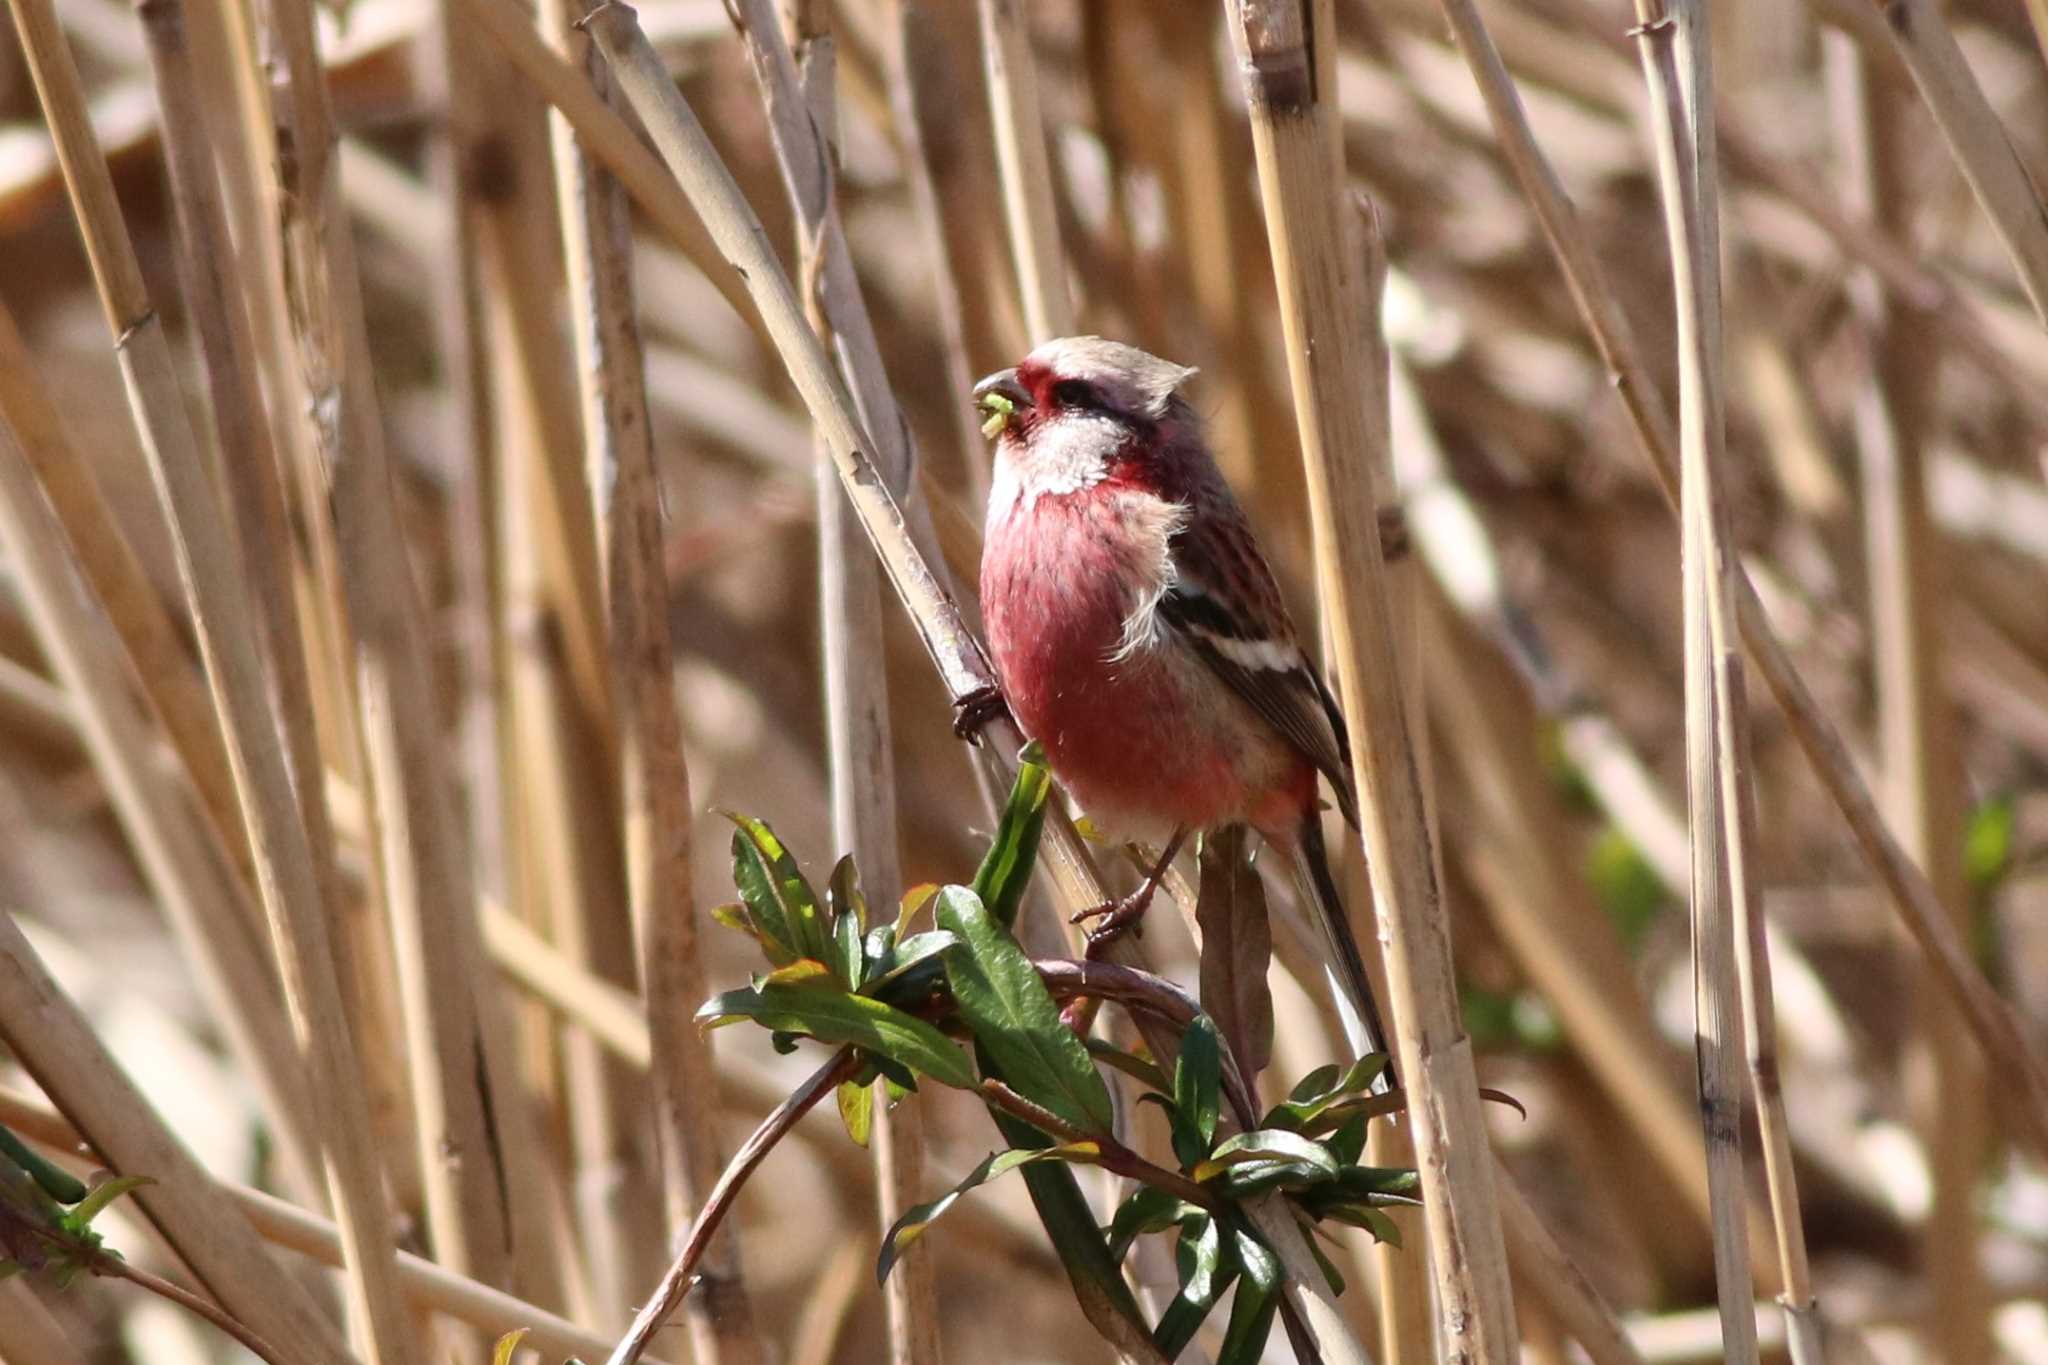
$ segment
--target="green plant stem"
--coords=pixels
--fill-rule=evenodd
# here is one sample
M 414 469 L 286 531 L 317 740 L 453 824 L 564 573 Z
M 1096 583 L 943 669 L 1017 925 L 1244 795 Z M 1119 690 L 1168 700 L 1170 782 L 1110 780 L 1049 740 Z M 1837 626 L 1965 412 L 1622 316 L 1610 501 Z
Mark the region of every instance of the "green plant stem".
M 1191 1204 L 1216 1213 L 1222 1205 L 1213 1193 L 1181 1174 L 1156 1165 L 1122 1145 L 1112 1136 L 1084 1131 L 1023 1096 L 1000 1081 L 987 1078 L 977 1089 L 986 1102 L 1066 1143 L 1092 1143 L 1100 1150 L 1099 1164 L 1106 1169 L 1169 1192 Z
M 55 1229 L 18 1222 L 22 1230 L 70 1255 L 83 1254 L 85 1268 L 95 1275 L 125 1279 L 205 1319 L 230 1336 L 269 1365 L 286 1365 L 286 1359 L 262 1337 L 214 1303 L 172 1282 L 131 1264 L 119 1256 L 97 1247 L 86 1248 L 73 1238 Z

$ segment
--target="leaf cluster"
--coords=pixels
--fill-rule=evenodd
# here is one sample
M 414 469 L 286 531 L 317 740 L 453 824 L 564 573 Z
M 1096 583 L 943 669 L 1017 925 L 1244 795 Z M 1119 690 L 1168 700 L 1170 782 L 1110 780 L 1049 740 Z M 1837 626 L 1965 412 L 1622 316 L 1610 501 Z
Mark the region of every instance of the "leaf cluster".
M 92 1223 L 117 1199 L 150 1181 L 144 1176 L 113 1177 L 90 1187 L 40 1156 L 0 1125 L 0 1280 L 21 1273 L 45 1274 L 60 1288 L 67 1287 L 81 1270 L 91 1270 L 108 1258 L 118 1258 L 119 1253 L 107 1248 Z
M 837 1093 L 840 1115 L 855 1141 L 867 1140 L 877 1077 L 892 1104 L 925 1080 L 981 1094 L 1006 1143 L 940 1196 L 907 1211 L 885 1235 L 876 1270 L 882 1279 L 926 1229 L 975 1189 L 1014 1171 L 1024 1180 L 1086 1315 L 1104 1336 L 1153 1360 L 1175 1357 L 1234 1287 L 1220 1362 L 1257 1360 L 1275 1320 L 1283 1278 L 1279 1259 L 1246 1216 L 1245 1201 L 1278 1194 L 1310 1228 L 1325 1221 L 1361 1227 L 1383 1241 L 1400 1240 L 1386 1206 L 1414 1202 L 1414 1172 L 1361 1165 L 1367 1120 L 1398 1108 L 1398 1094 L 1372 1092 L 1385 1058 L 1316 1070 L 1243 1132 L 1225 1118 L 1225 1052 L 1214 1021 L 1199 1014 L 1185 1030 L 1170 1075 L 1156 1060 L 1079 1037 L 1010 930 L 1030 879 L 1051 782 L 1042 759 L 1028 749 L 998 830 L 973 884 L 915 888 L 900 900 L 894 922 L 873 925 L 852 861 L 841 859 L 822 898 L 766 823 L 734 814 L 733 870 L 740 901 L 715 912 L 720 921 L 756 940 L 768 966 L 748 987 L 716 996 L 698 1014 L 705 1027 L 750 1018 L 788 1049 L 799 1035 L 855 1050 L 861 1069 Z M 1114 1103 L 1099 1064 L 1122 1071 L 1167 1118 L 1175 1169 L 1148 1162 L 1118 1140 Z M 1156 1323 L 1146 1323 L 1120 1271 L 1138 1236 L 1174 1236 L 1180 1291 Z M 1070 1168 L 1100 1165 L 1138 1182 L 1107 1227 L 1098 1226 Z M 1339 1293 L 1342 1279 L 1318 1249 L 1324 1273 Z M 932 928 L 909 932 L 927 906 L 934 912 Z

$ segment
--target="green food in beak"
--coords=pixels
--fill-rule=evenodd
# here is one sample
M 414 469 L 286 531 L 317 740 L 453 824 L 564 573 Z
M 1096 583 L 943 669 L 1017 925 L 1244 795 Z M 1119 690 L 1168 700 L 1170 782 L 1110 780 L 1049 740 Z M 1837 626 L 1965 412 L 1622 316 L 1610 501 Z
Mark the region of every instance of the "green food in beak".
M 1015 406 L 1009 398 L 1000 392 L 989 391 L 979 396 L 977 405 L 987 414 L 981 426 L 982 433 L 987 437 L 995 437 L 1004 430 L 1010 417 L 1015 412 Z

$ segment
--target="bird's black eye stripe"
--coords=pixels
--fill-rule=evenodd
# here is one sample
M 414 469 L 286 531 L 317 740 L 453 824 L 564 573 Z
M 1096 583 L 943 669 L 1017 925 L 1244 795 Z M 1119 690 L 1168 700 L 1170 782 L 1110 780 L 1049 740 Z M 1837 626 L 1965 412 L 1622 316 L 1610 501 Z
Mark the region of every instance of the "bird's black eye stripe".
M 1100 399 L 1093 385 L 1083 380 L 1070 379 L 1060 381 L 1052 387 L 1051 395 L 1056 404 L 1062 407 L 1083 409 L 1101 407 Z

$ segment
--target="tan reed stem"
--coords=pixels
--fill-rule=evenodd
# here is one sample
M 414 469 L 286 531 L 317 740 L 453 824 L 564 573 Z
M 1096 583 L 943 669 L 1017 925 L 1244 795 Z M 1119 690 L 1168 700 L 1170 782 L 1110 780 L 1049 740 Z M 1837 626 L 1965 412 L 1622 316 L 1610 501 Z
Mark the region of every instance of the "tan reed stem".
M 1320 87 L 1305 5 L 1296 0 L 1231 0 L 1232 37 L 1246 82 L 1314 525 L 1319 572 L 1333 635 L 1360 794 L 1368 862 L 1373 868 L 1403 1080 L 1414 1098 L 1408 1117 L 1422 1175 L 1444 1353 L 1481 1362 L 1513 1361 L 1517 1346 L 1492 1163 L 1484 1144 L 1468 1137 L 1483 1130 L 1470 1039 L 1464 1033 L 1414 750 L 1399 689 L 1367 427 L 1359 393 L 1385 381 L 1366 372 L 1358 329 L 1376 322 L 1342 238 L 1331 173 L 1335 151 L 1320 104 L 1336 92 Z
M 1918 349 L 1872 274 L 1858 270 L 1849 282 L 1862 369 L 1852 408 L 1861 484 L 1883 807 L 1960 933 L 1970 933 L 1969 897 L 1962 866 L 1961 768 L 1941 665 L 1943 638 L 1939 605 L 1950 590 L 1945 549 L 1927 520 L 1923 431 L 1930 376 Z M 1909 993 L 1917 1033 L 1907 1044 L 1902 1084 L 1925 1147 L 1932 1189 L 1921 1259 L 1934 1312 L 1926 1327 L 1929 1346 L 1945 1360 L 1992 1359 L 1991 1307 L 1978 1248 L 1978 1192 L 1990 1141 L 1988 1099 L 1979 1059 L 1951 1002 L 1914 984 Z M 1903 111 L 1873 94 L 1866 62 L 1846 41 L 1832 36 L 1824 56 L 1848 198 L 1854 209 L 1895 230 L 1908 200 L 1901 163 Z M 1885 11 L 1899 22 L 1918 7 L 1900 4 Z M 1787 1321 L 1795 1350 L 1808 1337 Z
M 1687 750 L 1692 838 L 1692 906 L 1697 1068 L 1712 1215 L 1716 1280 L 1728 1358 L 1737 1363 L 1756 1361 L 1741 1138 L 1741 1009 L 1735 962 L 1733 899 L 1752 883 L 1751 850 L 1743 843 L 1737 794 L 1749 762 L 1731 743 L 1743 730 L 1734 713 L 1746 707 L 1731 611 L 1733 563 L 1724 487 L 1719 195 L 1706 15 L 1689 0 L 1638 0 L 1639 36 L 1650 97 L 1677 302 L 1685 633 Z
M 247 1221 L 169 1130 L 98 1041 L 87 1018 L 55 983 L 11 916 L 0 916 L 0 1031 L 12 1053 L 77 1130 L 116 1170 L 153 1177 L 132 1197 L 204 1289 L 222 1307 L 285 1352 L 296 1365 L 344 1365 L 352 1359 L 335 1328 L 300 1287 L 266 1255 Z
M 1943 986 L 1958 1002 L 1988 1062 L 2013 1081 L 2017 1092 L 2012 1110 L 2030 1147 L 2048 1152 L 2048 1068 L 2021 1032 L 2011 1009 L 1984 978 L 1928 882 L 1886 826 L 1838 730 L 1799 675 L 1772 628 L 1748 576 L 1737 566 L 1735 603 L 1744 642 L 1803 750 Z M 1472 0 L 1439 0 L 1484 98 L 1496 135 L 1565 278 L 1577 308 L 1670 507 L 1678 507 L 1678 459 L 1670 419 L 1563 184 L 1536 142 L 1510 78 Z M 1889 287 L 1913 286 L 1917 306 L 1932 308 L 1937 319 L 1952 317 L 1953 290 L 1901 254 L 1876 250 L 1857 226 L 1836 213 L 1822 222 L 1850 253 L 1880 271 Z M 1792 175 L 1779 187 L 1811 214 L 1827 209 Z M 2003 359 L 1989 342 L 1978 356 Z M 1761 159 L 1743 158 L 1754 171 Z
M 1053 183 L 1039 101 L 1025 7 L 1013 0 L 977 0 L 1004 211 L 1031 344 L 1070 334 L 1074 329 L 1074 309 L 1068 292 L 1052 187 Z
M 186 415 L 167 339 L 147 293 L 116 202 L 110 174 L 92 139 L 80 82 L 47 0 L 16 0 L 12 6 L 60 154 L 159 500 L 164 508 L 224 733 L 292 1018 L 326 1155 L 330 1192 L 350 1247 L 351 1308 L 368 1330 L 373 1358 L 387 1362 L 409 1361 L 414 1355 L 394 1288 L 379 1176 L 334 962 L 323 885 L 271 719 L 265 670 L 246 608 L 246 567 L 222 516 L 219 493 Z

